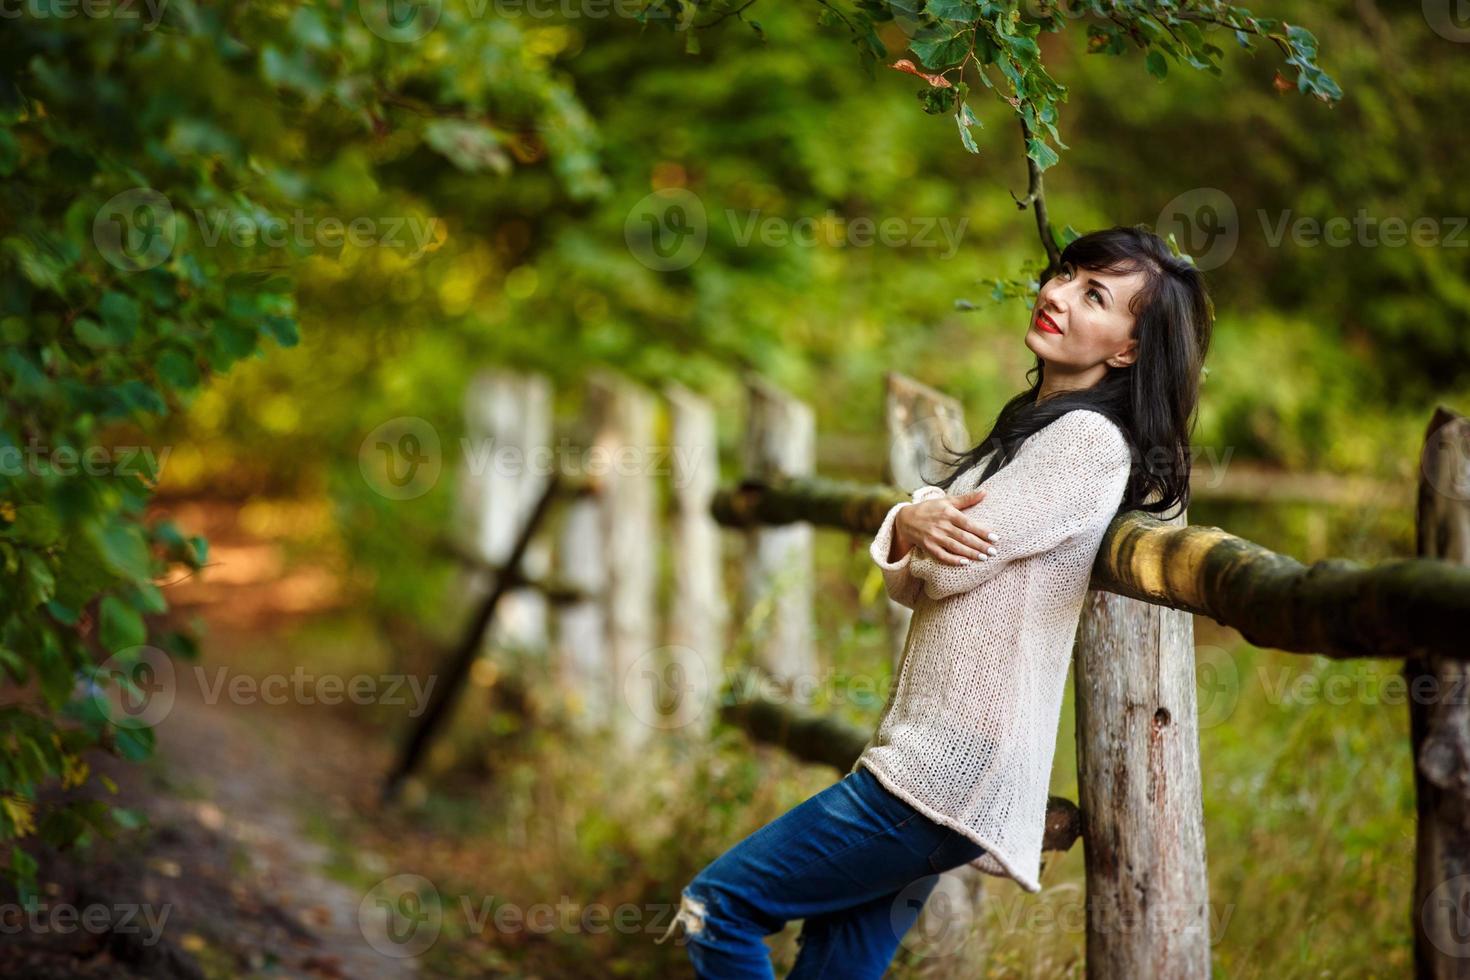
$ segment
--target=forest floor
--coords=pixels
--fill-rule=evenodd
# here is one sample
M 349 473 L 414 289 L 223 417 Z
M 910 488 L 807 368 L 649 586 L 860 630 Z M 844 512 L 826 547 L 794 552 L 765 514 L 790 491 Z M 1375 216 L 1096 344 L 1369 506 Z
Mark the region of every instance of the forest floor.
M 199 615 L 209 631 L 200 663 L 177 665 L 171 710 L 156 727 L 156 755 L 138 766 L 105 756 L 93 760 L 93 775 L 108 775 L 120 787 L 112 802 L 146 815 L 146 825 L 80 851 L 40 851 L 40 910 L 0 934 L 0 974 L 9 977 L 241 977 L 396 978 L 417 976 L 416 963 L 389 942 L 387 955 L 373 947 L 362 924 L 372 915 L 362 892 L 331 873 L 341 854 L 322 841 L 321 826 L 341 826 L 375 805 L 377 779 L 388 761 L 387 746 L 329 710 L 301 710 L 300 705 L 242 704 L 218 684 L 223 669 L 232 677 L 247 675 L 249 650 L 271 642 L 271 631 L 330 603 L 330 584 L 320 569 L 297 570 L 284 579 L 271 546 L 233 532 L 225 514 L 198 512 L 188 524 L 191 531 L 208 527 L 217 574 L 175 595 L 175 606 Z M 352 857 L 359 869 L 387 869 L 381 855 L 357 849 Z M 107 929 L 78 927 L 88 910 Z M 7 916 L 24 915 L 8 895 Z

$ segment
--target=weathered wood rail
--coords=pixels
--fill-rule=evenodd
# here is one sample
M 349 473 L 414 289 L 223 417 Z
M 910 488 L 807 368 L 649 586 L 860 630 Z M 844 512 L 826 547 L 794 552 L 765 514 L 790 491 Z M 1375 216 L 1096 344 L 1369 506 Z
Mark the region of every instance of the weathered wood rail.
M 1470 659 L 1470 568 L 1431 558 L 1395 559 L 1371 565 L 1343 559 L 1327 559 L 1307 565 L 1213 526 L 1175 526 L 1140 511 L 1121 513 L 1110 526 L 1099 549 L 1090 588 L 1209 617 L 1238 631 L 1253 645 L 1339 658 L 1402 657 L 1424 649 L 1452 659 Z M 750 480 L 717 493 L 712 512 L 720 523 L 734 527 L 802 522 L 857 534 L 875 534 L 889 507 L 910 497 L 896 488 L 813 479 L 764 483 Z

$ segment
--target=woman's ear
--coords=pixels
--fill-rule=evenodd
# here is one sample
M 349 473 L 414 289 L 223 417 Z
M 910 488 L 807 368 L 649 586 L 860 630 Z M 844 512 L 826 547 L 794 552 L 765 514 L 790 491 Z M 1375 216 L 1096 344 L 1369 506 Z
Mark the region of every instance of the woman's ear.
M 1130 366 L 1136 361 L 1138 353 L 1136 340 L 1130 339 L 1127 348 L 1107 359 L 1107 363 L 1111 366 L 1120 368 Z

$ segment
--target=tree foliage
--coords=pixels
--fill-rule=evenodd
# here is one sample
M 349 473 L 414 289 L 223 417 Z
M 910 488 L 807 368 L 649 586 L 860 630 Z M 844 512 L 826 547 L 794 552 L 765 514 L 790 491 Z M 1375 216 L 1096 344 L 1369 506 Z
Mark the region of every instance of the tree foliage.
M 0 709 L 0 843 L 35 833 L 58 846 L 112 827 L 118 817 L 96 801 L 38 807 L 38 789 L 53 779 L 70 788 L 87 782 L 86 750 L 100 746 L 135 760 L 152 749 L 152 728 L 128 716 L 156 669 L 155 649 L 191 657 L 197 639 L 186 630 L 151 631 L 149 621 L 168 611 L 162 581 L 203 568 L 208 548 L 146 510 L 159 475 L 156 455 L 129 451 L 118 439 L 179 411 L 237 361 L 297 343 L 297 275 L 312 256 L 350 251 L 353 212 L 395 200 L 395 186 L 412 185 L 416 157 L 436 154 L 462 173 L 503 175 L 518 165 L 511 146 L 536 124 L 551 134 L 546 152 L 572 198 L 597 193 L 599 177 L 580 105 L 508 22 L 446 17 L 434 50 L 398 43 L 373 10 L 298 3 L 206 4 L 174 0 L 156 24 L 113 7 L 94 17 L 32 4 L 0 34 L 0 144 L 0 394 L 6 406 L 0 432 L 0 664 L 23 694 Z M 11 849 L 9 870 L 24 885 L 34 868 L 24 851 Z M 412 263 L 411 248 L 378 249 L 388 266 Z M 301 219 L 313 207 L 339 216 L 338 227 Z

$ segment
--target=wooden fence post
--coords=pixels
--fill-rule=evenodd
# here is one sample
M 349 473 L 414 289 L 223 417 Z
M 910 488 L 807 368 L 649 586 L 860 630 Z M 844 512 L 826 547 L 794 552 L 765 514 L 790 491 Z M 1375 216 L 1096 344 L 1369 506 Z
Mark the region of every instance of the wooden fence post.
M 1408 698 L 1417 813 L 1417 831 L 1413 921 L 1415 976 L 1421 980 L 1470 979 L 1470 825 L 1470 708 L 1465 697 L 1470 680 L 1470 663 L 1433 654 L 1405 659 L 1403 671 Z M 1417 518 L 1417 548 L 1419 556 L 1470 565 L 1470 421 L 1440 406 L 1429 424 L 1421 457 Z
M 806 701 L 817 673 L 812 612 L 813 592 L 813 527 L 801 522 L 779 527 L 757 527 L 746 530 L 745 578 L 741 619 L 748 624 L 765 612 L 764 621 L 757 623 L 753 662 L 789 688 L 806 678 L 793 692 L 795 701 Z M 746 375 L 748 405 L 744 468 L 750 478 L 765 479 L 813 475 L 815 464 L 815 419 L 811 408 L 757 375 Z
M 600 422 L 589 457 L 589 471 L 602 485 L 602 535 L 607 573 L 604 605 L 615 705 L 613 728 L 619 743 L 627 748 L 643 744 L 659 725 L 657 665 L 649 658 L 656 656 L 657 520 L 655 486 L 653 480 L 655 398 L 635 383 L 602 369 L 588 379 L 589 414 Z
M 466 492 L 466 519 L 473 534 L 468 551 L 489 564 L 501 565 L 547 484 L 548 474 L 542 472 L 552 433 L 552 390 L 547 377 L 487 369 L 471 380 L 466 401 L 467 450 L 462 484 Z M 547 601 L 538 591 L 520 586 L 503 597 L 487 638 L 488 645 L 545 650 L 548 642 Z M 545 577 L 550 556 L 546 541 L 536 539 L 526 552 L 522 568 L 529 578 Z M 476 594 L 489 592 L 485 576 L 476 574 Z
M 553 665 L 570 714 L 572 727 L 585 734 L 607 731 L 612 723 L 616 696 L 606 643 L 607 629 L 603 595 L 608 581 L 601 518 L 603 504 L 593 492 L 575 495 L 566 503 L 556 550 L 557 576 L 561 581 L 584 592 L 587 597 L 557 606 Z
M 1207 876 L 1201 787 L 1192 614 L 1105 592 L 1088 591 L 1081 620 L 1075 670 L 1078 777 L 1086 871 L 1086 971 L 1089 978 L 1108 980 L 1208 978 L 1211 974 Z M 1184 527 L 1188 516 L 1183 512 L 1169 522 Z
M 674 593 L 670 610 L 669 642 L 678 660 L 665 668 L 682 675 L 673 678 L 677 701 L 670 720 L 671 726 L 695 735 L 708 735 L 717 714 L 716 700 L 723 683 L 726 616 L 720 530 L 709 509 L 720 478 L 715 414 L 707 402 L 682 385 L 668 384 L 664 390 L 671 409 L 671 481 L 675 510 L 673 544 Z
M 885 425 L 888 448 L 886 482 L 910 493 L 922 485 L 931 485 L 949 472 L 949 451 L 962 452 L 969 448 L 969 437 L 960 401 L 901 373 L 885 373 Z M 977 869 L 964 864 L 943 874 L 913 929 L 914 942 L 926 942 L 925 977 L 938 978 L 964 972 L 968 958 L 965 945 L 973 935 L 984 890 L 984 874 Z M 909 608 L 887 598 L 887 625 L 895 672 L 901 663 L 912 613 Z
M 889 450 L 886 474 L 889 483 L 909 493 L 924 485 L 930 485 L 948 473 L 946 446 L 958 453 L 970 448 L 962 404 L 955 399 L 902 374 L 890 371 L 885 375 L 886 395 L 886 430 Z M 895 665 L 901 658 L 912 612 L 908 607 L 887 599 L 889 637 Z

